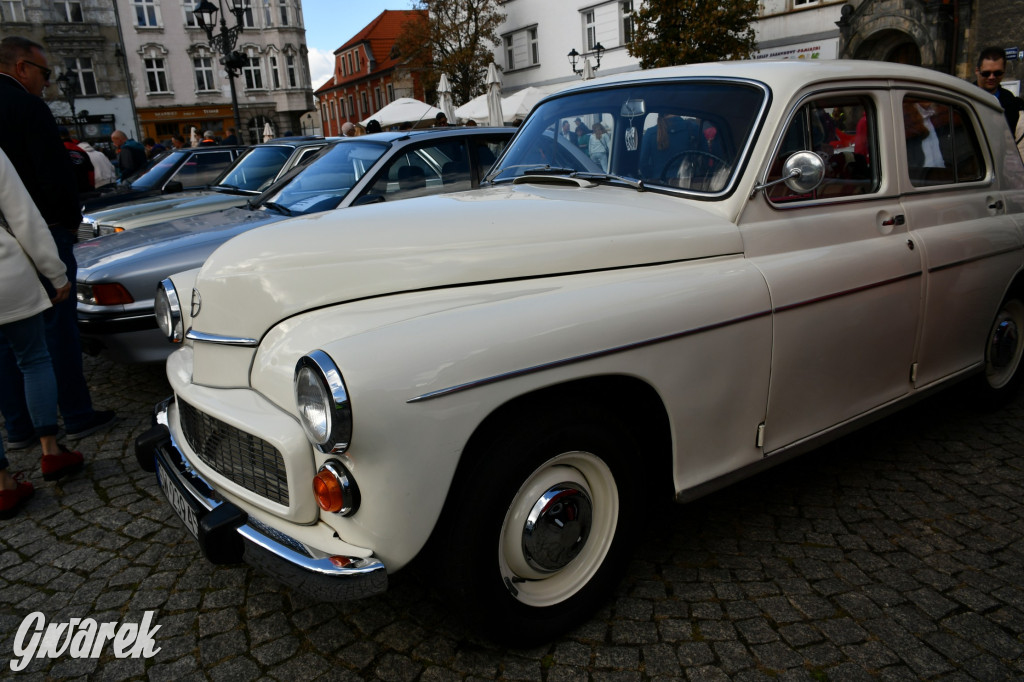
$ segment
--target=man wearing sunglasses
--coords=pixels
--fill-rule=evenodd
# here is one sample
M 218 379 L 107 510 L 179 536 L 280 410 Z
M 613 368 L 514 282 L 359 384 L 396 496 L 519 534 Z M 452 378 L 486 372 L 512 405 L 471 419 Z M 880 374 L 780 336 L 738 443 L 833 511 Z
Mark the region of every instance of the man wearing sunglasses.
M 1006 119 L 1012 133 L 1016 131 L 1018 119 L 1024 107 L 1024 101 L 1000 85 L 1006 70 L 1006 61 L 1004 48 L 999 47 L 988 47 L 980 52 L 975 73 L 977 85 L 997 98 L 1003 107 Z
M 8 36 L 0 40 L 0 144 L 47 223 L 70 281 L 74 282 L 77 269 L 73 248 L 82 217 L 73 167 L 59 134 L 53 114 L 41 97 L 53 73 L 42 45 L 19 36 Z M 58 403 L 67 438 L 74 441 L 110 424 L 115 418 L 113 411 L 94 411 L 85 375 L 77 326 L 76 299 L 73 294 L 46 312 L 46 342 L 58 383 Z M 23 449 L 37 442 L 29 415 L 21 375 L 9 345 L 0 334 L 0 411 L 5 417 L 9 450 Z

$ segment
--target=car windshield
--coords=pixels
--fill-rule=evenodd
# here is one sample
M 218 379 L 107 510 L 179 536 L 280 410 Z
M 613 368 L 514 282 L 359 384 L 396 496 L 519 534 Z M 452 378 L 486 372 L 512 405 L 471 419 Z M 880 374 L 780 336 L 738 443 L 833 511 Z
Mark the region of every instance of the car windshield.
M 169 151 L 160 155 L 150 162 L 137 174 L 129 178 L 127 182 L 134 189 L 147 190 L 159 187 L 168 174 L 183 158 L 183 154 Z
M 273 181 L 282 167 L 288 160 L 293 150 L 289 147 L 256 147 L 251 149 L 234 164 L 214 185 L 257 193 L 267 188 Z
M 333 209 L 340 203 L 355 184 L 386 151 L 388 146 L 382 142 L 344 141 L 333 146 L 295 175 L 282 188 L 264 194 L 260 205 L 294 215 L 308 214 Z
M 752 133 L 766 103 L 766 91 L 752 84 L 738 81 L 685 81 L 624 86 L 568 95 L 544 102 L 533 112 L 490 176 L 496 182 L 508 181 L 528 173 L 584 173 L 615 176 L 642 181 L 646 185 L 658 185 L 707 194 L 718 194 L 727 190 L 748 147 Z

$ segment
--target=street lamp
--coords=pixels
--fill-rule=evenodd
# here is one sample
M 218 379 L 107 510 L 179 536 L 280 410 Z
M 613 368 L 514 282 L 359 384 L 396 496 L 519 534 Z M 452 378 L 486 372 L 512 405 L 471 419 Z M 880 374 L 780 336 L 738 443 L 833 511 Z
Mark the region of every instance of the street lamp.
M 81 139 L 81 132 L 79 128 L 75 104 L 78 82 L 77 73 L 72 69 L 67 69 L 55 80 L 58 86 L 60 91 L 69 105 L 76 132 L 76 139 Z
M 217 0 L 217 6 L 207 0 L 202 0 L 193 10 L 198 24 L 206 33 L 208 41 L 215 51 L 222 55 L 220 62 L 224 67 L 229 79 L 235 127 L 238 134 L 242 135 L 243 129 L 241 125 L 235 81 L 245 63 L 246 59 L 244 55 L 234 50 L 238 36 L 243 30 L 243 16 L 246 10 L 242 0 L 230 0 L 229 10 L 235 17 L 236 26 L 228 28 L 222 9 L 223 0 Z M 220 24 L 220 33 L 214 34 L 217 11 L 221 11 Z
M 593 70 L 600 69 L 601 58 L 605 49 L 599 42 L 594 46 L 593 51 L 581 54 L 574 48 L 569 52 L 567 56 L 570 62 L 573 73 L 577 75 L 582 75 L 584 71 L 583 67 L 577 68 L 577 64 L 581 58 L 585 59 L 590 55 L 594 55 L 596 60 Z

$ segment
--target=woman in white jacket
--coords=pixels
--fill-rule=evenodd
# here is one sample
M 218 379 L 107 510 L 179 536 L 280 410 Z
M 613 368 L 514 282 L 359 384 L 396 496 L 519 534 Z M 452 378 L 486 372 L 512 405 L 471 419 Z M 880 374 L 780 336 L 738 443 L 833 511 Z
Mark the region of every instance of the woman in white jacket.
M 33 425 L 42 447 L 41 466 L 45 480 L 54 480 L 82 468 L 82 453 L 69 451 L 57 443 L 57 384 L 45 340 L 43 314 L 52 304 L 37 274 L 41 273 L 57 291 L 53 301 L 66 300 L 71 286 L 50 231 L 7 156 L 0 150 L 0 254 L 0 336 L 11 346 L 25 381 L 25 392 Z M 18 480 L 8 472 L 8 463 L 0 440 L 0 518 L 10 518 L 34 492 L 32 484 Z

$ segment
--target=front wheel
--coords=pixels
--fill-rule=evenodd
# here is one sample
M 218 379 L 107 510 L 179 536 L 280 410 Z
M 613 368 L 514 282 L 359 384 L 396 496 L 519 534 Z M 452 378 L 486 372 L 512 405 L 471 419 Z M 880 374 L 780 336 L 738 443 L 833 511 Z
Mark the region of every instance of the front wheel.
M 637 460 L 629 434 L 611 416 L 595 412 L 583 415 L 545 418 L 543 424 L 521 422 L 471 454 L 470 470 L 458 480 L 444 521 L 442 554 L 449 591 L 472 622 L 492 637 L 509 644 L 527 645 L 548 641 L 590 616 L 610 594 L 627 564 L 637 503 L 635 487 Z

